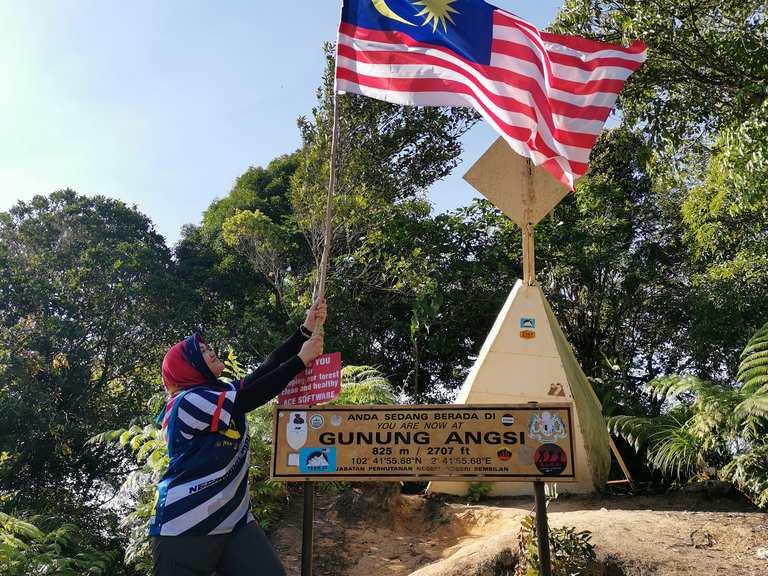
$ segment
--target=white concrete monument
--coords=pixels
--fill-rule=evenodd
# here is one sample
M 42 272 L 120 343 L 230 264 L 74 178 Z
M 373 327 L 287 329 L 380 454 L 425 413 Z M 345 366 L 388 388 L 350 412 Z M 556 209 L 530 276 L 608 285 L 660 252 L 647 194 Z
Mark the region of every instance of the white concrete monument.
M 473 404 L 547 402 L 569 402 L 573 404 L 573 424 L 576 483 L 566 482 L 558 484 L 558 492 L 586 493 L 602 490 L 606 483 L 610 466 L 609 438 L 600 403 L 579 364 L 535 278 L 533 229 L 535 225 L 570 192 L 546 172 L 515 153 L 500 137 L 467 173 L 465 179 L 522 228 L 523 236 L 524 278 L 516 283 L 488 336 L 456 402 Z M 491 495 L 514 495 L 533 494 L 533 483 L 494 483 Z M 465 482 L 433 482 L 427 491 L 462 495 L 466 494 L 469 484 Z

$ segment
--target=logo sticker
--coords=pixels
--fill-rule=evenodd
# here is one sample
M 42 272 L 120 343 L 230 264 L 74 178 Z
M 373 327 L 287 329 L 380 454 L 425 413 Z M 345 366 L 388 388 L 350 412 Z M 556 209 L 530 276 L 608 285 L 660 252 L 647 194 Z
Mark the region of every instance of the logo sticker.
M 307 416 L 306 412 L 291 412 L 287 424 L 287 439 L 289 446 L 295 450 L 297 450 L 305 444 L 307 439 L 307 425 L 306 420 Z
M 524 330 L 520 331 L 520 337 L 528 340 L 537 338 L 536 337 L 536 332 L 532 330 Z
M 544 444 L 536 449 L 534 460 L 537 468 L 544 476 L 553 476 L 561 474 L 565 469 L 567 465 L 567 457 L 562 448 L 555 444 Z
M 334 414 L 331 418 L 331 424 L 334 426 L 339 426 L 342 424 L 342 420 L 341 416 Z
M 336 447 L 328 448 L 302 448 L 299 453 L 300 467 L 300 472 L 304 474 L 330 473 L 336 471 Z
M 561 440 L 567 437 L 567 432 L 562 419 L 558 414 L 553 414 L 547 411 L 539 413 L 535 413 L 531 418 L 529 422 L 528 429 L 529 437 L 540 442 L 551 442 Z
M 511 459 L 512 453 L 507 447 L 503 447 L 497 451 L 497 455 L 500 461 L 507 461 Z
M 504 414 L 501 418 L 501 423 L 505 426 L 510 426 L 514 424 L 515 420 L 514 416 L 510 414 Z
M 528 329 L 535 330 L 536 328 L 536 319 L 534 318 L 521 318 L 520 321 L 520 328 L 523 329 Z
M 323 426 L 325 422 L 323 416 L 319 414 L 315 414 L 310 417 L 310 425 L 313 429 L 317 430 Z

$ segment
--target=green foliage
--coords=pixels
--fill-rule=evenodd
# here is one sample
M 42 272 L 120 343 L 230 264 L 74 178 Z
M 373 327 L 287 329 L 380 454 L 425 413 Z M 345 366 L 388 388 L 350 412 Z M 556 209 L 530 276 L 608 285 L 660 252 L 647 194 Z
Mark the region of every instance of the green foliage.
M 183 295 L 175 286 L 170 252 L 146 216 L 120 202 L 102 197 L 86 197 L 67 190 L 16 204 L 9 212 L 0 214 L 0 364 L 0 450 L 12 455 L 0 468 L 0 492 L 10 495 L 14 508 L 71 518 L 93 530 L 106 529 L 110 514 L 99 509 L 98 504 L 104 497 L 103 486 L 116 481 L 126 470 L 119 454 L 86 449 L 86 440 L 96 432 L 121 425 L 142 410 L 149 391 L 155 386 L 156 374 L 152 367 L 159 364 L 159 353 L 177 311 L 172 294 Z
M 339 398 L 329 404 L 394 404 L 397 399 L 390 382 L 378 369 L 368 366 L 344 366 L 341 375 L 342 380 Z
M 132 503 L 131 508 L 125 512 L 120 521 L 119 526 L 126 534 L 125 563 L 134 565 L 139 571 L 148 572 L 152 566 L 151 550 L 148 535 L 149 519 L 153 511 L 155 499 L 155 487 L 168 466 L 167 446 L 161 430 L 153 425 L 140 426 L 134 425 L 126 429 L 119 429 L 101 433 L 91 438 L 91 444 L 116 445 L 128 452 L 140 467 L 126 475 L 117 492 L 122 499 Z
M 649 175 L 661 209 L 677 224 L 666 233 L 681 240 L 686 253 L 678 264 L 663 274 L 682 289 L 668 317 L 679 327 L 675 347 L 686 352 L 684 370 L 723 384 L 733 379 L 738 351 L 748 336 L 768 314 L 768 265 L 766 261 L 768 142 L 766 135 L 768 68 L 768 21 L 763 0 L 732 1 L 708 0 L 638 2 L 634 0 L 568 0 L 556 19 L 554 31 L 625 43 L 641 38 L 648 46 L 648 61 L 630 78 L 618 101 L 624 125 L 642 136 L 653 152 L 643 168 Z M 661 374 L 682 371 L 668 366 L 657 372 Z
M 235 250 L 250 263 L 254 270 L 265 277 L 274 288 L 278 307 L 283 309 L 285 283 L 290 267 L 285 265 L 290 261 L 291 252 L 295 252 L 290 231 L 284 227 L 274 222 L 265 214 L 259 210 L 253 211 L 243 210 L 226 219 L 223 225 L 221 235 L 225 246 Z
M 41 576 L 51 574 L 58 576 L 112 576 L 120 571 L 118 554 L 114 551 L 100 551 L 92 546 L 83 536 L 83 532 L 81 528 L 72 524 L 64 524 L 47 533 L 28 521 L 0 512 L 0 572 L 5 576 Z
M 692 376 L 670 376 L 658 379 L 649 385 L 651 391 L 657 398 L 667 401 L 669 406 L 665 414 L 657 417 L 617 416 L 608 419 L 609 427 L 633 445 L 637 451 L 645 448 L 649 465 L 667 475 L 682 479 L 704 477 L 715 473 L 732 483 L 759 506 L 765 507 L 768 502 L 768 468 L 761 457 L 766 452 L 766 434 L 768 427 L 768 386 L 763 383 L 764 374 L 768 369 L 768 355 L 763 355 L 768 329 L 767 323 L 749 342 L 743 352 L 738 374 L 742 384 L 729 387 L 705 381 Z
M 768 392 L 765 385 L 768 385 L 768 326 L 763 326 L 750 340 L 742 352 L 737 376 L 737 380 L 742 383 L 743 390 L 748 393 L 763 391 Z
M 354 248 L 361 237 L 387 220 L 393 203 L 411 200 L 421 195 L 430 185 L 444 177 L 456 166 L 461 149 L 459 137 L 478 120 L 478 116 L 467 108 L 451 108 L 399 106 L 352 94 L 338 97 L 339 136 L 337 142 L 338 169 L 332 228 L 337 251 L 347 253 Z M 333 123 L 335 62 L 333 45 L 325 44 L 326 65 L 321 85 L 317 91 L 317 105 L 310 116 L 298 119 L 302 142 L 299 165 L 292 182 L 291 202 L 297 227 L 305 233 L 317 263 L 322 248 Z
M 576 531 L 574 527 L 549 528 L 549 536 L 552 572 L 553 576 L 579 576 L 593 573 L 596 557 L 594 546 L 591 542 L 591 531 Z M 541 574 L 539 565 L 538 544 L 538 537 L 536 532 L 535 517 L 529 514 L 522 520 L 520 533 L 518 538 L 519 542 L 520 559 L 514 576 L 537 576 Z
M 469 484 L 468 493 L 467 491 L 466 500 L 471 503 L 477 503 L 487 498 L 490 494 L 494 485 L 489 482 L 473 482 Z
M 749 497 L 759 508 L 768 509 L 768 444 L 763 444 L 748 450 L 738 455 L 721 470 L 721 478 L 731 482 L 743 493 Z
M 632 76 L 621 97 L 620 106 L 628 121 L 643 126 L 647 134 L 657 145 L 692 146 L 702 143 L 702 137 L 747 116 L 751 107 L 763 101 L 768 70 L 768 21 L 765 16 L 765 0 L 691 0 L 683 3 L 672 0 L 641 2 L 633 0 L 567 0 L 557 17 L 554 29 L 563 33 L 591 36 L 599 39 L 627 44 L 640 38 L 648 45 L 648 59 L 643 67 Z

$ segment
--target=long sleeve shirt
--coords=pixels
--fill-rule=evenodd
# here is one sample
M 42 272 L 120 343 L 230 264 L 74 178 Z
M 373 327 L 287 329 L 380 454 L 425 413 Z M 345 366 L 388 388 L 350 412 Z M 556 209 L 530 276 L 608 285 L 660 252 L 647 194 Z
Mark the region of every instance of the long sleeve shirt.
M 238 382 L 200 385 L 177 394 L 166 403 L 158 418 L 168 445 L 169 466 L 157 487 L 154 513 L 150 520 L 150 535 L 157 536 L 221 534 L 230 532 L 253 520 L 248 494 L 249 440 L 246 413 L 276 397 L 305 367 L 297 353 L 307 338 L 298 330 L 269 355 L 257 369 Z

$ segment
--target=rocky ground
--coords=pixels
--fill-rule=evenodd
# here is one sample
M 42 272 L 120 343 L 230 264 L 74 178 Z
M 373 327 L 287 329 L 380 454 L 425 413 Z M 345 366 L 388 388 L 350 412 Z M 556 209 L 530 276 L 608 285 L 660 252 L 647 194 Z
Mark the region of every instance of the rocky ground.
M 517 561 L 517 536 L 521 520 L 534 506 L 530 499 L 494 499 L 470 506 L 458 499 L 398 495 L 398 486 L 378 484 L 346 491 L 340 495 L 317 495 L 315 522 L 315 576 L 510 576 Z M 601 498 L 563 497 L 551 503 L 549 511 L 550 526 L 571 526 L 592 532 L 600 564 L 597 573 L 616 575 L 702 575 L 768 576 L 768 516 L 740 500 L 702 491 L 654 496 L 617 496 Z M 302 498 L 297 496 L 271 536 L 290 576 L 300 575 L 301 521 Z

